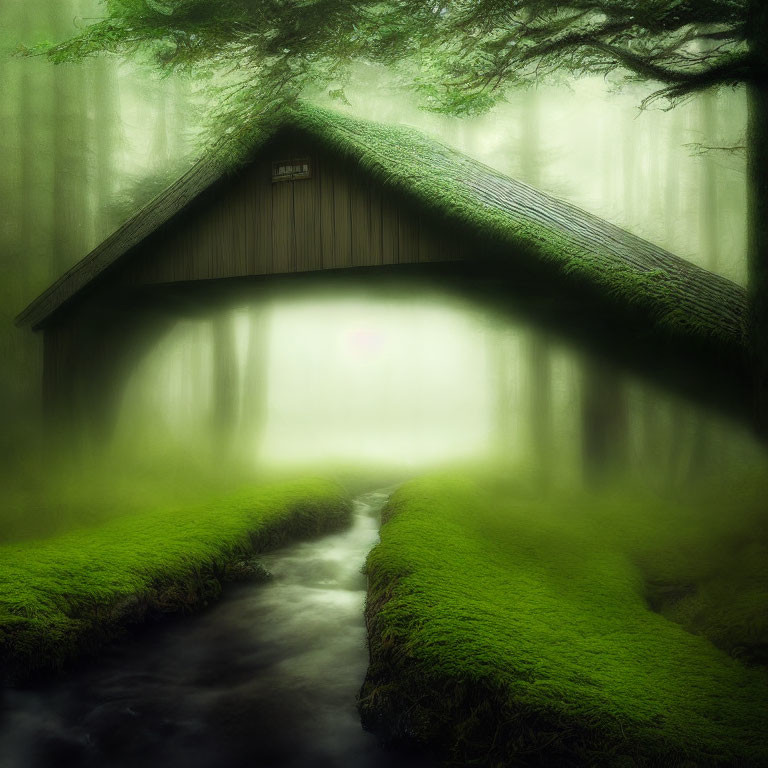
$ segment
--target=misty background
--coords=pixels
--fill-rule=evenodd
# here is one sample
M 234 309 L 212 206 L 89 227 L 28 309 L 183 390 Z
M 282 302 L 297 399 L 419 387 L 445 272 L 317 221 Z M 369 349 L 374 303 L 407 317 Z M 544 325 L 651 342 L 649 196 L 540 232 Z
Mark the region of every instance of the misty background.
M 631 469 L 648 478 L 683 478 L 716 465 L 724 468 L 760 454 L 747 431 L 600 365 L 531 328 L 440 295 L 394 298 L 341 294 L 337 296 L 274 298 L 260 306 L 234 307 L 216 316 L 177 322 L 127 380 L 112 438 L 144 449 L 154 441 L 181 446 L 201 441 L 250 462 L 374 461 L 409 467 L 496 452 L 506 460 L 558 467 L 558 477 L 580 476 L 585 462 Z M 58 68 L 41 59 L 10 56 L 18 45 L 61 39 L 98 16 L 99 4 L 90 0 L 5 0 L 0 7 L 1 222 L 0 389 L 7 448 L 32 429 L 39 416 L 42 341 L 27 329 L 14 329 L 13 318 L 24 306 L 194 161 L 205 120 L 205 85 L 179 76 L 160 77 L 148 67 L 104 57 Z M 498 170 L 572 202 L 731 280 L 745 285 L 745 159 L 735 148 L 743 143 L 746 110 L 743 90 L 702 94 L 670 111 L 638 108 L 646 88 L 616 90 L 610 79 L 592 78 L 518 92 L 484 116 L 460 119 L 425 112 L 381 69 L 359 67 L 342 100 L 316 95 L 335 107 L 377 121 L 407 123 Z M 237 402 L 221 403 L 215 382 L 223 376 L 238 376 Z M 213 423 L 219 436 L 207 439 Z

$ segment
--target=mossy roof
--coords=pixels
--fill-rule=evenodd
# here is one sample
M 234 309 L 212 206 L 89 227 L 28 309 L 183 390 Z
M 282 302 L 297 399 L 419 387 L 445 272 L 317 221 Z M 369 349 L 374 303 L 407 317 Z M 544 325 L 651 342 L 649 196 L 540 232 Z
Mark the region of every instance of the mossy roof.
M 345 157 L 379 183 L 408 196 L 414 203 L 466 226 L 481 235 L 492 236 L 513 259 L 522 251 L 568 278 L 591 283 L 606 294 L 644 310 L 653 326 L 717 345 L 741 349 L 747 302 L 746 291 L 731 281 L 707 271 L 577 207 L 506 176 L 409 127 L 374 123 L 315 106 L 303 105 L 287 113 L 267 131 L 260 131 L 247 151 L 253 157 L 266 142 L 284 129 L 299 130 L 329 150 Z M 52 285 L 17 317 L 17 324 L 41 327 L 54 312 L 231 170 L 218 159 L 211 157 L 200 160 L 182 177 L 154 199 Z

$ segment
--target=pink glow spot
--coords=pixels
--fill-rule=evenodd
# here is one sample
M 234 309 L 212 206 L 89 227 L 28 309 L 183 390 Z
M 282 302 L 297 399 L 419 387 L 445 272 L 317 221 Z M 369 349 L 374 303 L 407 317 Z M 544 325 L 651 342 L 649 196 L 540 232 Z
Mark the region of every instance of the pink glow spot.
M 351 347 L 357 354 L 370 354 L 379 350 L 383 343 L 383 338 L 378 332 L 366 329 L 356 329 L 348 333 L 348 340 Z

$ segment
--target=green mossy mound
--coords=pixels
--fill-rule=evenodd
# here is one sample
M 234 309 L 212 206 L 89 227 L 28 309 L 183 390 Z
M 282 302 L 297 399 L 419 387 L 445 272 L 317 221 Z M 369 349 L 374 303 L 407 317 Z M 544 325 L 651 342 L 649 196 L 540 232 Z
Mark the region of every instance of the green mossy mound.
M 451 476 L 410 482 L 395 494 L 386 511 L 380 542 L 368 558 L 369 596 L 366 612 L 372 663 L 359 700 L 364 725 L 391 740 L 414 740 L 439 751 L 456 765 L 768 766 L 768 676 L 764 667 L 744 664 L 727 653 L 765 640 L 764 614 L 768 598 L 759 548 L 766 554 L 764 528 L 751 539 L 752 560 L 743 560 L 734 518 L 720 514 L 720 523 L 706 510 L 624 496 L 591 498 L 573 495 L 547 498 L 511 484 Z M 674 585 L 661 599 L 653 591 L 653 584 Z M 749 523 L 760 510 L 748 508 L 739 523 Z M 741 560 L 740 571 L 721 568 Z M 699 608 L 680 609 L 696 599 Z M 731 588 L 731 600 L 720 599 Z
M 11 682 L 54 671 L 76 657 L 93 651 L 122 632 L 126 625 L 169 613 L 191 612 L 219 596 L 224 582 L 241 576 L 242 561 L 254 553 L 279 545 L 290 538 L 312 535 L 339 528 L 349 521 L 350 505 L 340 486 L 320 479 L 271 484 L 242 491 L 216 503 L 124 515 L 95 527 L 84 528 L 46 539 L 0 545 L 0 681 Z

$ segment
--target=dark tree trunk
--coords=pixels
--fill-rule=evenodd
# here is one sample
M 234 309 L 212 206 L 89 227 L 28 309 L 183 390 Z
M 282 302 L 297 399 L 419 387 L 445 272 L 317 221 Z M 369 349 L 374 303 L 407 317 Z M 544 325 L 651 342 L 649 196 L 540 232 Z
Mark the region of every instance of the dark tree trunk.
M 752 31 L 750 47 L 758 62 L 755 68 L 756 80 L 748 86 L 749 117 L 748 126 L 748 230 L 749 294 L 750 300 L 749 339 L 756 371 L 756 416 L 757 428 L 763 437 L 768 436 L 768 5 L 762 0 L 751 0 L 747 29 Z
M 173 323 L 170 313 L 136 312 L 130 307 L 112 306 L 107 296 L 103 301 L 95 299 L 71 310 L 60 325 L 51 324 L 44 332 L 43 405 L 46 421 L 51 428 L 51 434 L 58 433 L 65 437 L 76 433 L 87 438 L 96 451 L 102 450 L 113 433 L 118 420 L 120 406 L 126 381 L 155 342 Z
M 552 436 L 553 425 L 552 420 L 552 393 L 550 347 L 547 337 L 535 329 L 531 334 L 528 358 L 529 370 L 529 403 L 530 413 L 529 418 L 533 455 L 537 473 L 540 479 L 545 481 L 548 477 L 552 466 L 553 441 Z
M 625 471 L 628 458 L 627 432 L 628 428 L 628 417 L 626 397 L 624 384 L 616 371 L 597 361 L 590 361 L 584 367 L 584 375 L 582 383 L 582 456 L 585 482 L 592 485 L 601 484 L 614 473 Z

